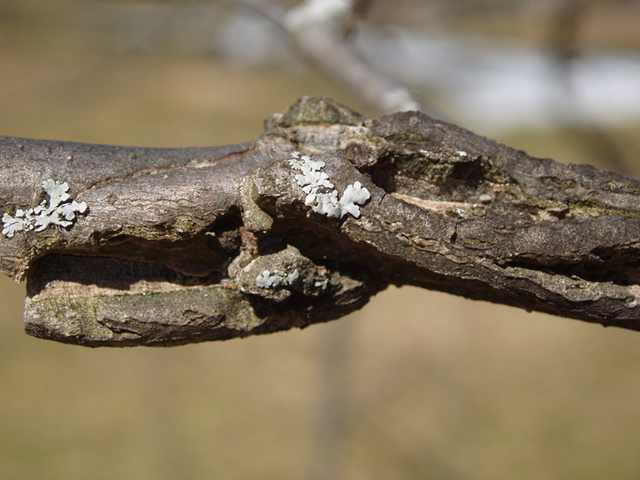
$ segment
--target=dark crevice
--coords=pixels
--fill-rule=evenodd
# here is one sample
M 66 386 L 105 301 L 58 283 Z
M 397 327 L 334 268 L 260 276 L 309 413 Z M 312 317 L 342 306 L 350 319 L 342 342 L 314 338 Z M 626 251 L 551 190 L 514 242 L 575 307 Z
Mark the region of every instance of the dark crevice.
M 393 193 L 398 190 L 397 179 L 399 171 L 397 165 L 394 164 L 386 159 L 382 159 L 372 167 L 363 167 L 360 169 L 363 174 L 368 174 L 374 184 L 388 193 Z
M 317 265 L 322 265 L 334 269 L 339 265 L 358 264 L 358 269 L 363 272 L 370 272 L 375 270 L 379 263 L 380 253 L 365 243 L 355 243 L 342 236 L 332 228 L 330 222 L 325 226 L 305 219 L 285 220 L 278 219 L 274 223 L 270 234 L 282 240 L 280 246 L 288 244 L 297 248 L 301 254 L 310 259 Z M 277 244 L 274 248 L 278 248 Z
M 52 254 L 41 258 L 35 261 L 29 271 L 27 278 L 27 296 L 32 297 L 42 292 L 54 283 L 81 286 L 89 286 L 125 292 L 131 290 L 132 284 L 143 281 L 150 283 L 169 283 L 182 287 L 211 285 L 220 283 L 224 277 L 220 272 L 213 271 L 204 276 L 188 275 L 166 265 L 111 257 L 62 255 Z
M 634 254 L 633 258 L 626 257 L 619 257 L 618 261 L 606 260 L 597 258 L 575 262 L 568 262 L 549 264 L 545 265 L 539 258 L 531 258 L 521 257 L 510 259 L 501 265 L 501 267 L 512 267 L 538 271 L 548 274 L 583 280 L 588 282 L 607 283 L 623 286 L 628 286 L 640 283 L 640 256 Z
M 457 158 L 449 157 L 444 154 L 442 159 L 430 159 L 418 154 L 387 150 L 377 161 L 374 165 L 359 167 L 361 172 L 369 175 L 373 183 L 388 193 L 397 193 L 427 200 L 430 199 L 442 201 L 465 202 L 484 194 L 490 193 L 492 185 L 511 183 L 501 172 L 496 172 L 489 160 L 482 157 L 470 158 Z
M 91 246 L 87 250 L 77 249 L 68 253 L 78 256 L 94 256 L 109 257 L 134 261 L 163 264 L 185 272 L 190 272 L 194 275 L 206 276 L 210 272 L 215 270 L 223 272 L 230 261 L 239 253 L 242 243 L 241 233 L 242 219 L 238 209 L 234 208 L 218 218 L 214 222 L 192 237 L 176 240 L 151 240 L 131 235 L 122 234 L 117 232 L 98 232 L 92 236 L 92 244 L 100 247 Z M 172 226 L 162 225 L 158 227 L 168 232 L 172 231 Z

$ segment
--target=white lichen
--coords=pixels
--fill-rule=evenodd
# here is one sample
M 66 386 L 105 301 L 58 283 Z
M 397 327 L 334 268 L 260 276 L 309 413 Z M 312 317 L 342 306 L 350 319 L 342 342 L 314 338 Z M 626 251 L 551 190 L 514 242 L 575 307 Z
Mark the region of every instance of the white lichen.
M 42 186 L 49 197 L 48 201 L 44 200 L 37 207 L 26 210 L 17 209 L 13 217 L 7 213 L 2 216 L 3 227 L 2 234 L 10 238 L 18 231 L 43 231 L 51 225 L 58 225 L 64 227 L 70 226 L 74 223 L 77 213 L 85 213 L 87 206 L 85 202 L 70 201 L 70 197 L 68 193 L 69 187 L 66 182 L 58 182 L 50 179 L 43 182 Z
M 304 155 L 300 156 L 300 152 L 294 151 L 292 154 L 293 158 L 289 162 L 294 169 L 300 170 L 303 174 L 297 174 L 296 179 L 299 184 L 307 195 L 305 202 L 306 205 L 312 205 L 316 198 L 317 193 L 320 188 L 333 189 L 334 185 L 330 182 L 327 173 L 320 171 L 325 167 L 325 162 L 311 160 L 311 157 Z
M 357 180 L 354 184 L 347 186 L 343 195 L 339 202 L 339 204 L 341 211 L 341 217 L 348 213 L 356 218 L 360 218 L 360 209 L 357 205 L 364 205 L 371 196 L 368 190 Z
M 268 269 L 261 272 L 256 279 L 256 286 L 260 288 L 274 288 L 283 285 L 292 285 L 300 276 L 298 269 L 295 269 L 292 273 L 288 274 L 280 270 L 275 270 L 272 274 Z
M 295 151 L 291 153 L 293 157 L 289 162 L 294 169 L 300 170 L 303 174 L 296 174 L 297 183 L 307 195 L 305 199 L 305 204 L 313 207 L 315 212 L 336 218 L 342 218 L 349 213 L 356 218 L 360 217 L 361 213 L 358 205 L 363 205 L 370 197 L 369 191 L 358 181 L 348 186 L 339 200 L 338 194 L 326 173 L 321 171 L 325 167 L 325 163 L 321 161 L 313 161 L 310 157 Z

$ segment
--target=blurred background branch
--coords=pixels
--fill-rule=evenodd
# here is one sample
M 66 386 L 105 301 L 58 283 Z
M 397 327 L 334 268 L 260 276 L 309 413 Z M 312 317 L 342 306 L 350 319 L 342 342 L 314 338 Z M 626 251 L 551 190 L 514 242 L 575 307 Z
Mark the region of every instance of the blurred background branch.
M 348 38 L 357 27 L 356 23 L 370 6 L 370 2 L 354 2 L 350 0 L 309 0 L 296 7 L 287 10 L 274 0 L 235 0 L 254 9 L 276 24 L 285 32 L 300 55 L 318 68 L 347 85 L 355 95 L 383 114 L 409 110 L 420 110 L 433 116 L 442 117 L 417 94 L 388 74 L 383 74 L 358 53 Z
M 73 41 L 72 48 L 97 49 L 115 54 L 165 54 L 213 57 L 250 68 L 281 68 L 302 73 L 303 66 L 288 46 L 293 45 L 324 72 L 346 84 L 369 104 L 368 117 L 387 112 L 393 106 L 383 104 L 384 95 L 399 85 L 400 91 L 415 93 L 428 102 L 427 110 L 444 112 L 447 117 L 492 137 L 503 131 L 555 128 L 574 125 L 609 129 L 633 122 L 640 116 L 640 96 L 635 79 L 640 76 L 636 19 L 640 9 L 638 1 L 608 0 L 535 1 L 531 0 L 459 0 L 347 2 L 351 13 L 334 16 L 320 25 L 297 29 L 284 25 L 285 14 L 301 10 L 294 2 L 267 0 L 104 2 L 87 1 L 25 2 L 3 2 L 3 16 L 11 29 L 20 25 L 46 32 L 48 42 Z M 404 93 L 396 98 L 407 100 L 405 107 L 415 107 Z M 259 15 L 237 5 L 250 5 Z M 571 96 L 565 89 L 571 84 Z

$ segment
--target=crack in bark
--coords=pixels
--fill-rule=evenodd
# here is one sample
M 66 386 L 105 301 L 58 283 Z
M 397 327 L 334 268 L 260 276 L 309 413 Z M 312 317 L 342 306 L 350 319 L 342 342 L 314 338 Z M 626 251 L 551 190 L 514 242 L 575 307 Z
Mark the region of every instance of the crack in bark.
M 77 194 L 78 198 L 85 193 L 92 189 L 97 188 L 110 183 L 123 182 L 144 175 L 156 175 L 168 172 L 173 170 L 206 168 L 206 167 L 236 160 L 255 147 L 254 143 L 249 144 L 242 144 L 248 147 L 243 150 L 209 160 L 201 161 L 196 161 L 190 160 L 185 163 L 179 164 L 174 164 L 161 168 L 155 168 L 141 169 L 119 177 L 115 176 L 103 179 L 80 190 Z M 134 153 L 132 159 L 138 158 Z M 166 149 L 165 150 L 170 151 L 173 149 Z

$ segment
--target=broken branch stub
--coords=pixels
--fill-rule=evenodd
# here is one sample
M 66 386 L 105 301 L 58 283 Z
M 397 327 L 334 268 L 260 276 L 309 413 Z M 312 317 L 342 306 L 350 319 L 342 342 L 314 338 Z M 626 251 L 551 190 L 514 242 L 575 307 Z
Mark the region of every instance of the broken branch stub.
M 362 307 L 370 297 L 390 284 L 416 286 L 602 324 L 640 330 L 640 181 L 585 165 L 568 165 L 537 158 L 417 112 L 403 112 L 371 121 L 326 98 L 305 97 L 281 114 L 269 117 L 264 135 L 255 142 L 228 147 L 183 149 L 144 149 L 0 138 L 0 202 L 4 230 L 0 240 L 1 270 L 19 280 L 27 278 L 25 329 L 34 336 L 89 346 L 166 346 L 268 333 L 335 319 Z

